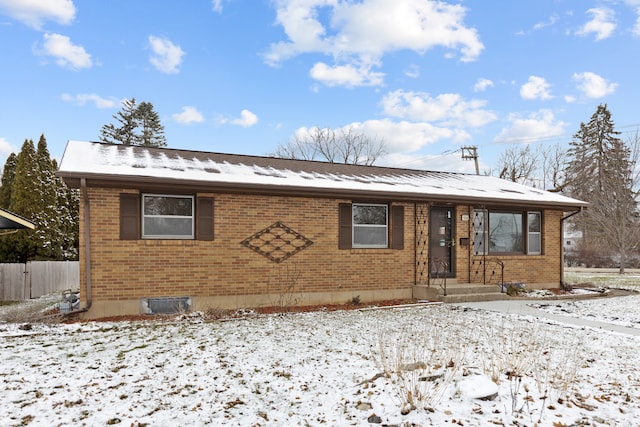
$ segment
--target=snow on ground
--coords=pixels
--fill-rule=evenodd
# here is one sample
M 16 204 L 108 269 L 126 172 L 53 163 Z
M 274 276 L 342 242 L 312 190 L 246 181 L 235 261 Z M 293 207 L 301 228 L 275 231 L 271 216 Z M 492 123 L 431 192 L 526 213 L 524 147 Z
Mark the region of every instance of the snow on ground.
M 640 294 L 623 298 L 615 298 L 616 304 L 612 304 L 605 299 L 566 301 L 561 300 L 557 301 L 549 301 L 532 303 L 531 306 L 545 311 L 550 313 L 580 318 L 585 318 L 597 321 L 619 325 L 631 328 L 636 328 L 640 329 L 640 313 L 636 310 L 640 303 Z
M 421 305 L 405 308 L 304 313 L 281 315 L 247 315 L 240 319 L 210 320 L 198 315 L 141 322 L 91 322 L 70 324 L 0 323 L 0 425 L 60 426 L 99 425 L 154 426 L 196 425 L 261 426 L 463 425 L 468 426 L 505 425 L 530 426 L 636 426 L 640 417 L 640 336 L 552 322 L 531 316 L 475 310 L 453 305 Z M 633 320 L 633 311 L 617 309 L 639 303 L 637 297 L 593 299 L 584 303 L 607 319 L 618 317 Z
M 624 274 L 620 274 L 614 269 L 590 269 L 568 268 L 565 277 L 568 283 L 573 285 L 588 284 L 594 286 L 604 286 L 611 288 L 635 291 L 640 291 L 640 270 L 635 269 L 629 270 Z

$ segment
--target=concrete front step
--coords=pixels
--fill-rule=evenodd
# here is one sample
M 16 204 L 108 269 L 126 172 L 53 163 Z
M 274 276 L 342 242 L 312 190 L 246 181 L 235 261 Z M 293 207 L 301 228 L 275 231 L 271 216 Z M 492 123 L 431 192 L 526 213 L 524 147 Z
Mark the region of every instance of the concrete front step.
M 467 284 L 447 283 L 446 296 L 444 291 L 439 285 L 423 286 L 418 286 L 414 287 L 414 298 L 419 299 L 425 299 L 433 301 L 439 301 L 447 303 L 473 302 L 499 300 L 507 299 L 508 297 L 505 293 L 501 293 L 497 285 Z

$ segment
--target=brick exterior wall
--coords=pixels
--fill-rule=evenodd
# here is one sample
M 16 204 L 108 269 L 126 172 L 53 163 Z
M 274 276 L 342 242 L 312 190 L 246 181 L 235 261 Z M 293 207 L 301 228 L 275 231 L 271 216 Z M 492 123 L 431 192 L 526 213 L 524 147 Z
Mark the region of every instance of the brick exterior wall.
M 504 282 L 522 282 L 529 288 L 540 288 L 557 287 L 561 280 L 561 219 L 564 212 L 551 210 L 542 211 L 542 250 L 540 255 L 508 255 L 502 254 L 482 256 L 474 256 L 473 251 L 473 207 L 459 206 L 456 209 L 456 242 L 459 243 L 461 238 L 469 238 L 469 245 L 464 247 L 458 246 L 456 253 L 457 266 L 456 273 L 459 283 L 466 282 L 477 282 L 496 283 L 501 280 L 501 269 L 498 264 L 491 260 L 498 259 L 504 264 Z M 462 220 L 464 214 L 469 220 Z
M 412 204 L 405 204 L 405 244 L 403 250 L 381 249 L 338 250 L 338 205 L 351 200 L 199 193 L 197 197 L 214 197 L 214 241 L 184 240 L 119 240 L 119 193 L 136 191 L 120 189 L 88 188 L 91 222 L 91 276 L 93 305 L 109 300 L 111 308 L 94 309 L 94 315 L 124 314 L 132 309 L 140 298 L 188 296 L 199 302 L 197 309 L 238 307 L 256 305 L 274 305 L 283 292 L 282 286 L 294 284 L 294 298 L 298 304 L 311 303 L 344 303 L 357 296 L 362 300 L 411 297 L 414 275 Z M 242 245 L 242 241 L 278 221 L 313 241 L 312 245 L 278 264 Z M 82 300 L 86 298 L 86 265 L 81 261 Z M 81 202 L 80 229 L 84 230 L 84 206 Z M 81 252 L 84 256 L 84 236 L 81 234 Z M 118 308 L 118 301 L 130 308 Z
M 284 295 L 284 286 L 293 285 L 289 303 L 305 304 L 344 303 L 355 297 L 365 301 L 411 297 L 415 278 L 415 223 L 413 203 L 392 203 L 404 206 L 404 249 L 338 249 L 339 217 L 339 203 L 352 203 L 352 200 L 314 198 L 202 193 L 195 196 L 214 198 L 214 240 L 119 240 L 119 193 L 139 193 L 133 189 L 87 188 L 90 204 L 91 232 L 91 284 L 93 305 L 85 317 L 140 313 L 140 298 L 189 296 L 194 300 L 194 309 L 251 307 L 261 305 L 276 305 Z M 521 281 L 534 288 L 536 284 L 558 284 L 560 280 L 560 219 L 563 212 L 545 211 L 543 215 L 543 254 L 534 256 L 500 256 L 505 265 L 505 281 Z M 241 241 L 278 221 L 314 242 L 309 247 L 278 264 L 242 245 Z M 473 208 L 466 206 L 455 207 L 456 276 L 458 284 L 473 281 L 472 269 L 479 258 L 472 255 Z M 83 307 L 87 304 L 86 273 L 84 254 L 84 204 L 81 199 L 80 207 L 81 299 Z M 470 238 L 469 246 L 460 245 L 460 238 Z

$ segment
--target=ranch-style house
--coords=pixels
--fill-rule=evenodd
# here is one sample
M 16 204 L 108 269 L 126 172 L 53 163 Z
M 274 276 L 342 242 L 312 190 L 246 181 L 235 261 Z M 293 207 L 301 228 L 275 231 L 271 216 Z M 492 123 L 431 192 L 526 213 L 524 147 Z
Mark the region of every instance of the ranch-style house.
M 582 201 L 489 176 L 344 164 L 87 142 L 69 141 L 57 172 L 69 186 L 80 189 L 80 287 L 82 316 L 86 318 L 173 311 L 241 308 L 285 304 L 309 305 L 414 298 L 435 299 L 449 284 L 480 284 L 493 290 L 507 283 L 520 283 L 529 288 L 557 288 L 563 278 L 563 228 L 564 220 L 587 206 Z

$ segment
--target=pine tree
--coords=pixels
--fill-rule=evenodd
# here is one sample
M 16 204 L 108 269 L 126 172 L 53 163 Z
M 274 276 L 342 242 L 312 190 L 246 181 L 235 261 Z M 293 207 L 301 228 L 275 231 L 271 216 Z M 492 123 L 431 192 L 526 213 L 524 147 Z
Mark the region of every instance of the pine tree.
M 601 257 L 608 257 L 614 252 L 619 257 L 621 273 L 630 251 L 635 249 L 636 235 L 638 228 L 636 205 L 636 194 L 633 189 L 635 164 L 629 148 L 619 137 L 606 104 L 600 104 L 587 124 L 581 123 L 579 131 L 575 134 L 568 153 L 569 162 L 566 170 L 567 184 L 566 188 L 571 196 L 589 202 L 587 210 L 575 218 L 573 225 L 582 232 L 583 238 L 581 246 L 585 250 L 596 253 Z
M 11 190 L 13 185 L 13 181 L 15 177 L 15 172 L 17 161 L 17 156 L 15 153 L 11 153 L 8 157 L 5 163 L 3 171 L 0 189 L 0 207 L 5 209 L 9 209 L 11 198 Z
M 37 180 L 38 170 L 35 147 L 32 140 L 25 140 L 21 150 L 17 157 L 15 176 L 13 182 L 9 210 L 29 220 L 33 221 L 39 209 L 34 202 L 34 198 L 36 190 L 35 180 Z M 3 237 L 3 257 L 2 262 L 24 262 L 35 257 L 37 252 L 37 240 L 35 236 L 35 230 L 22 230 L 18 233 L 9 235 Z
M 58 192 L 59 180 L 55 175 L 56 168 L 52 161 L 49 153 L 44 135 L 41 136 L 37 145 L 36 158 L 38 174 L 35 183 L 36 188 L 34 196 L 39 195 L 39 199 L 34 202 L 39 206 L 39 210 L 34 217 L 34 221 L 39 225 L 36 230 L 36 234 L 39 239 L 37 257 L 43 259 L 62 259 L 60 228 L 61 230 L 60 218 L 58 210 Z
M 137 145 L 137 136 L 135 132 L 137 125 L 137 108 L 135 98 L 125 99 L 122 103 L 122 110 L 112 116 L 120 124 L 119 128 L 112 124 L 103 125 L 101 131 L 100 140 L 109 143 L 129 145 Z
M 615 131 L 614 124 L 606 104 L 600 104 L 587 124 L 581 122 L 579 131 L 574 136 L 570 144 L 568 155 L 570 159 L 567 171 L 567 184 L 570 195 L 579 199 L 590 200 L 595 192 L 601 192 L 606 178 L 606 158 L 609 152 L 620 141 L 618 137 L 620 132 Z
M 9 204 L 2 206 L 36 224 L 36 230 L 21 230 L 17 233 L 0 237 L 0 262 L 24 262 L 35 259 L 48 260 L 77 259 L 78 249 L 78 213 L 79 209 L 77 191 L 68 189 L 62 180 L 54 175 L 58 165 L 50 156 L 44 135 L 41 135 L 36 149 L 32 140 L 25 140 L 20 153 L 9 157 L 5 166 L 5 175 L 3 179 L 2 197 L 6 197 L 5 192 L 9 194 Z
M 124 100 L 122 110 L 112 116 L 120 125 L 108 124 L 102 126 L 100 133 L 100 140 L 109 143 L 129 145 L 139 145 L 157 147 L 165 147 L 167 144 L 164 134 L 164 127 L 161 123 L 160 118 L 151 103 L 147 102 L 142 102 L 137 106 L 135 98 Z
M 141 133 L 139 137 L 139 145 L 155 147 L 164 147 L 167 145 L 165 136 L 164 135 L 164 127 L 161 123 L 158 113 L 154 109 L 153 105 L 148 102 L 141 102 L 136 111 L 136 116 L 138 125 L 141 129 Z

